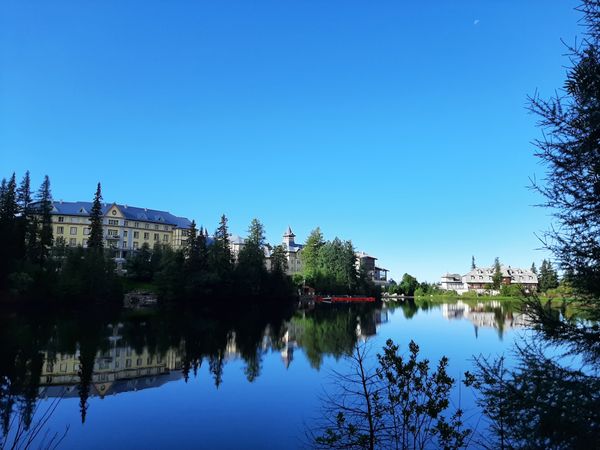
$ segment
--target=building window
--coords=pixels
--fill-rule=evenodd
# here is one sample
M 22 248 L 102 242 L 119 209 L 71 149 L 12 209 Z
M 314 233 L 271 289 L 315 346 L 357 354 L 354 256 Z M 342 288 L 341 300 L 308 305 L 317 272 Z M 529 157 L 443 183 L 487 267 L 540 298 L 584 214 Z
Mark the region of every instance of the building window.
M 126 230 L 123 231 L 123 236 L 126 237 L 128 236 L 128 231 Z
M 114 367 L 118 369 L 120 366 L 120 362 L 121 361 L 117 360 L 116 359 Z
M 136 362 L 136 366 L 141 366 L 142 364 L 142 358 L 137 358 Z
M 77 233 L 77 227 L 70 227 L 70 235 L 76 235 Z
M 82 245 L 83 247 L 87 247 L 88 240 L 87 239 L 83 239 L 82 241 Z
M 134 231 L 134 236 L 133 234 L 134 239 L 138 239 L 139 237 L 139 233 L 138 231 Z
M 144 240 L 148 240 L 149 238 L 149 234 L 148 232 L 144 232 Z
M 139 222 L 135 222 L 134 224 L 135 228 L 139 228 Z
M 58 226 L 57 229 L 57 234 L 62 235 L 64 234 L 64 227 L 62 226 Z
M 85 235 L 89 235 L 90 233 L 90 228 L 84 228 L 84 230 L 83 234 Z
M 69 246 L 74 247 L 77 245 L 76 242 L 76 238 L 70 238 L 69 242 Z
M 108 235 L 111 236 L 117 236 L 118 234 L 118 230 L 114 229 L 109 229 L 108 231 Z
M 128 244 L 127 241 L 123 241 L 123 248 L 126 249 Z
M 154 233 L 154 241 L 159 241 L 159 235 L 158 233 Z
M 136 241 L 134 241 L 133 244 L 133 249 L 138 249 L 139 245 L 140 244 Z
M 164 225 L 164 229 L 165 231 L 169 231 L 169 227 L 166 225 Z
M 149 224 L 147 223 L 144 224 L 145 229 L 149 229 Z
M 163 234 L 163 242 L 167 242 L 169 241 L 169 237 L 166 233 L 164 236 Z
M 126 368 L 131 368 L 132 364 L 132 363 L 131 359 L 126 359 Z
M 117 226 L 119 225 L 119 221 L 116 219 L 109 219 L 108 222 L 109 225 Z
M 58 222 L 62 223 L 64 222 L 64 218 L 63 216 L 59 216 L 58 218 Z

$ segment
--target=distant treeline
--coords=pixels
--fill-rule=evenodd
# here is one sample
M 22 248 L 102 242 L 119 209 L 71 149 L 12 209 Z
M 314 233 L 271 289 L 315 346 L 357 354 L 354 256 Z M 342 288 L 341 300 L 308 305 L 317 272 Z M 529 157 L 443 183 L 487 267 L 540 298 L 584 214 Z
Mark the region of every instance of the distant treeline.
M 124 283 L 148 287 L 158 292 L 160 299 L 168 301 L 189 301 L 213 297 L 270 299 L 291 296 L 303 285 L 313 286 L 318 292 L 341 294 L 374 294 L 378 292 L 364 269 L 357 268 L 354 249 L 350 241 L 324 241 L 319 229 L 313 231 L 302 254 L 304 273 L 296 275 L 293 280 L 287 273 L 287 254 L 283 245 L 266 246 L 264 225 L 255 218 L 250 225 L 247 238 L 238 255 L 233 256 L 226 216 L 222 216 L 218 227 L 210 239 L 204 227 L 198 230 L 193 221 L 184 247 L 176 251 L 167 245 L 143 246 L 137 251 L 131 253 L 125 264 L 125 276 L 119 276 L 110 249 L 104 247 L 102 224 L 102 192 L 98 183 L 90 214 L 90 231 L 86 248 L 67 246 L 63 237 L 54 238 L 52 228 L 52 197 L 48 175 L 35 195 L 31 192 L 29 171 L 18 184 L 14 173 L 8 180 L 3 178 L 0 190 L 0 245 L 4 253 L 0 261 L 0 294 L 15 298 L 48 298 L 77 301 L 105 301 L 122 299 Z M 266 263 L 265 248 L 269 248 L 269 269 Z

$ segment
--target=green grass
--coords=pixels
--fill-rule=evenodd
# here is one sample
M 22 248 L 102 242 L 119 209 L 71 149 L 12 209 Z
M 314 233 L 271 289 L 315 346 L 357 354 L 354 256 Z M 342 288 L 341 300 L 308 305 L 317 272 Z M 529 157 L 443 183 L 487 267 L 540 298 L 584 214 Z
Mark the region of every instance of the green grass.
M 124 277 L 123 282 L 123 286 L 124 292 L 140 291 L 144 291 L 155 292 L 157 291 L 156 285 L 151 282 L 145 282 L 133 280 Z

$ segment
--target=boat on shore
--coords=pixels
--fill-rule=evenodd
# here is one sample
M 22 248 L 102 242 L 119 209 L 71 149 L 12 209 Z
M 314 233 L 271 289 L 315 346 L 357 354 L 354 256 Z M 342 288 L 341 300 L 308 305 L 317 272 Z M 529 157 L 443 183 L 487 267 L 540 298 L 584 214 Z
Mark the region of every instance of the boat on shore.
M 360 296 L 340 295 L 333 295 L 331 296 L 315 296 L 315 302 L 318 303 L 332 304 L 335 303 L 372 303 L 376 301 L 375 297 Z

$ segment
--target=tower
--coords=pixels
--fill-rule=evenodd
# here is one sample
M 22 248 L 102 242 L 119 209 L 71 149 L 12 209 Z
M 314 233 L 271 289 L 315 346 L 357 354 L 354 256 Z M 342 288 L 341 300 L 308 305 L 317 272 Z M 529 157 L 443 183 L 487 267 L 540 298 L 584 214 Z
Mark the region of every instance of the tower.
M 295 245 L 294 239 L 295 235 L 292 231 L 290 226 L 288 226 L 288 230 L 284 233 L 283 238 L 283 242 L 288 248 Z

